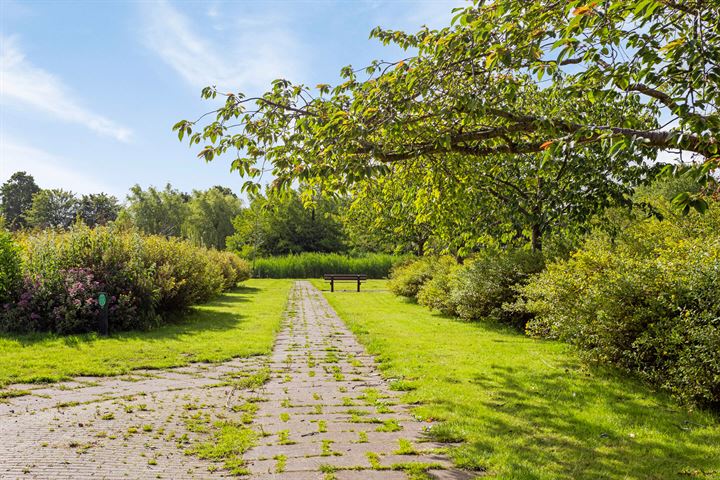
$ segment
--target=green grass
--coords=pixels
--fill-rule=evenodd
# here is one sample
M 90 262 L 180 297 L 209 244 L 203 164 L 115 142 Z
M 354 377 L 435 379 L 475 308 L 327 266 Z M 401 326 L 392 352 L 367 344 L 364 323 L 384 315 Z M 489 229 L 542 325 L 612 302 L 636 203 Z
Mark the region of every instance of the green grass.
M 421 418 L 441 421 L 432 428 L 434 439 L 465 442 L 451 454 L 458 465 L 484 470 L 490 478 L 519 480 L 574 479 L 720 479 L 720 418 L 709 412 L 687 410 L 662 393 L 658 393 L 626 375 L 610 370 L 601 370 L 584 366 L 569 346 L 556 342 L 535 340 L 509 329 L 481 323 L 466 323 L 435 314 L 383 291 L 384 281 L 371 281 L 364 292 L 325 292 L 326 298 L 359 338 L 380 361 L 385 376 L 401 381 L 407 403 L 420 402 L 415 411 Z M 327 288 L 322 281 L 314 281 L 318 287 Z
M 285 307 L 292 282 L 288 280 L 250 280 L 241 288 L 221 296 L 215 301 L 195 308 L 180 321 L 149 331 L 136 331 L 114 334 L 106 339 L 95 335 L 58 336 L 47 334 L 16 336 L 0 335 L 0 387 L 13 383 L 32 383 L 56 381 L 79 375 L 102 376 L 123 374 L 139 368 L 164 368 L 184 365 L 190 362 L 220 362 L 236 357 L 266 354 L 270 352 Z
M 358 257 L 350 257 L 345 255 L 328 253 L 302 253 L 302 254 L 261 258 L 256 259 L 253 263 L 254 276 L 261 278 L 317 278 L 326 273 L 365 273 L 370 278 L 386 278 L 393 264 L 399 261 L 401 257 L 383 254 L 370 254 Z

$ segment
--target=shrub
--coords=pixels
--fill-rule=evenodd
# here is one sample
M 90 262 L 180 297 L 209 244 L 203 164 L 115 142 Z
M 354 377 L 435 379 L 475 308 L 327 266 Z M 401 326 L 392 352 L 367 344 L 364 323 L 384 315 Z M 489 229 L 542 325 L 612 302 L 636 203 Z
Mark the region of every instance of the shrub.
M 21 317 L 1 328 L 17 331 L 50 331 L 58 333 L 72 333 L 56 323 L 58 318 L 51 312 L 67 299 L 66 280 L 68 273 L 74 269 L 85 269 L 101 286 L 109 297 L 108 307 L 111 313 L 111 329 L 118 330 L 150 327 L 160 321 L 156 308 L 160 293 L 152 265 L 148 264 L 145 257 L 145 238 L 136 232 L 120 232 L 108 227 L 89 228 L 80 224 L 66 232 L 45 231 L 25 237 L 21 243 L 24 257 L 25 295 L 28 304 L 16 303 L 17 313 Z M 78 327 L 73 333 L 92 330 L 97 325 L 92 315 L 85 315 L 87 325 Z M 23 325 L 22 320 L 23 310 L 27 316 L 29 311 L 40 317 Z
M 525 315 L 507 307 L 514 303 L 518 295 L 518 288 L 527 281 L 529 276 L 542 270 L 544 266 L 543 254 L 522 250 L 505 251 L 501 250 L 488 250 L 474 258 L 456 272 L 452 281 L 450 299 L 459 317 L 468 320 L 490 319 L 517 326 L 524 326 L 528 319 Z
M 630 371 L 688 401 L 720 404 L 720 261 L 720 205 L 714 205 L 706 215 L 682 217 L 667 215 L 665 221 L 647 220 L 632 223 L 614 239 L 603 233 L 596 233 L 568 260 L 550 264 L 545 272 L 533 278 L 523 290 L 525 308 L 536 316 L 526 327 L 530 334 L 561 339 L 579 346 L 591 360 L 611 363 Z
M 151 327 L 169 318 L 168 314 L 208 300 L 225 289 L 234 286 L 249 275 L 249 265 L 232 255 L 197 247 L 186 241 L 155 236 L 143 236 L 136 232 L 105 227 L 91 228 L 79 225 L 68 231 L 61 233 L 46 231 L 25 237 L 20 240 L 24 267 L 22 284 L 18 289 L 17 298 L 4 306 L 0 324 L 0 330 L 21 332 L 48 331 L 62 334 L 87 332 L 96 329 L 99 312 L 97 297 L 100 292 L 107 292 L 111 329 L 115 331 Z
M 318 278 L 327 273 L 362 273 L 367 274 L 369 278 L 386 278 L 393 264 L 398 261 L 400 257 L 384 254 L 371 254 L 355 257 L 332 253 L 303 253 L 294 255 L 259 258 L 254 261 L 253 270 L 254 276 L 258 278 Z
M 149 236 L 144 239 L 144 261 L 153 270 L 154 285 L 158 294 L 156 304 L 157 309 L 162 312 L 178 311 L 197 303 L 205 302 L 223 291 L 224 279 L 221 266 L 207 250 L 193 245 L 187 241 L 176 238 L 167 238 L 156 236 Z
M 211 250 L 210 253 L 212 260 L 220 266 L 223 279 L 223 289 L 228 290 L 236 287 L 239 283 L 249 279 L 252 274 L 252 267 L 248 262 L 240 258 L 237 254 L 230 252 Z
M 21 267 L 20 250 L 13 240 L 11 234 L 0 226 L 0 305 L 9 300 L 14 293 L 20 282 L 21 278 Z
M 388 285 L 389 289 L 396 295 L 402 296 L 413 299 L 417 299 L 418 294 L 422 286 L 432 278 L 436 259 L 429 257 L 423 257 L 418 259 L 404 261 L 399 263 L 393 267 Z
M 444 256 L 440 258 L 432 264 L 432 277 L 419 287 L 417 298 L 418 303 L 427 307 L 433 310 L 437 310 L 448 315 L 457 315 L 457 306 L 454 302 L 451 293 L 454 280 L 457 272 L 462 268 L 453 257 Z

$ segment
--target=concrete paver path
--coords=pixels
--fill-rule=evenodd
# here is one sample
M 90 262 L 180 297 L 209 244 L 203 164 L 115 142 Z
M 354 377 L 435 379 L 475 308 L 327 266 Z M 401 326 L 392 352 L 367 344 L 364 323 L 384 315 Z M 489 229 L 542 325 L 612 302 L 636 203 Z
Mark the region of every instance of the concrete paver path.
M 198 441 L 212 441 L 210 425 L 217 420 L 249 423 L 240 406 L 249 399 L 259 406 L 249 427 L 260 434 L 257 445 L 243 454 L 251 479 L 326 480 L 432 478 L 462 480 L 476 478 L 473 474 L 455 469 L 443 453 L 446 446 L 425 441 L 424 430 L 430 425 L 415 420 L 378 372 L 373 361 L 314 286 L 302 280 L 293 287 L 288 311 L 270 359 L 239 359 L 216 365 L 199 364 L 161 371 L 136 371 L 130 376 L 110 378 L 82 378 L 50 386 L 12 386 L 31 390 L 31 395 L 14 398 L 0 405 L 0 479 L 151 479 L 200 479 L 230 476 L 220 461 L 203 460 L 185 452 Z M 270 380 L 260 388 L 238 389 L 235 381 L 269 368 Z
M 446 456 L 436 453 L 447 446 L 423 441 L 423 430 L 429 425 L 415 420 L 407 407 L 399 404 L 397 392 L 392 391 L 380 375 L 373 360 L 331 308 L 320 292 L 307 281 L 297 282 L 292 293 L 291 308 L 283 331 L 279 334 L 271 361 L 273 376 L 264 389 L 268 401 L 261 403 L 254 425 L 259 430 L 268 433 L 261 445 L 250 450 L 245 455 L 252 478 L 261 479 L 315 480 L 320 479 L 389 479 L 419 478 L 412 473 L 428 468 L 431 478 L 456 479 L 475 478 L 470 474 L 455 470 Z

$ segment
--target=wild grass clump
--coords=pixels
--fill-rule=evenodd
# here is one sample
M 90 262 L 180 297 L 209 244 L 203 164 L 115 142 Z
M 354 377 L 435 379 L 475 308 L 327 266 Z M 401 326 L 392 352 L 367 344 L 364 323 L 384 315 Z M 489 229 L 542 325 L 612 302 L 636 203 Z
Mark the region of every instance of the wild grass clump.
M 386 278 L 393 264 L 399 261 L 400 257 L 384 254 L 368 254 L 363 256 L 355 257 L 331 253 L 300 253 L 302 254 L 261 258 L 254 260 L 253 273 L 255 278 L 318 278 L 327 273 L 350 273 L 367 274 L 369 278 Z
M 90 228 L 79 225 L 65 232 L 46 231 L 17 237 L 22 261 L 22 277 L 7 297 L 0 319 L 0 330 L 16 332 L 52 332 L 60 334 L 81 333 L 96 330 L 101 308 L 97 299 L 101 292 L 106 293 L 112 329 L 116 331 L 155 326 L 165 321 L 171 313 L 181 311 L 194 304 L 204 302 L 249 277 L 249 264 L 231 254 L 206 249 L 178 239 L 142 235 L 137 232 L 105 227 Z

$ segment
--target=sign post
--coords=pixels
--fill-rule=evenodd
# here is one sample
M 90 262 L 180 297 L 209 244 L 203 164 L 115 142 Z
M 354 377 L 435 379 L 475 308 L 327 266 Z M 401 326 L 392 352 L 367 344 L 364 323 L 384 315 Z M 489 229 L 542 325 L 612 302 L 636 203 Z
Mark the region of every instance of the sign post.
M 108 298 L 106 293 L 102 292 L 98 296 L 98 303 L 101 309 L 99 321 L 99 330 L 100 334 L 106 336 L 109 334 L 108 313 Z

